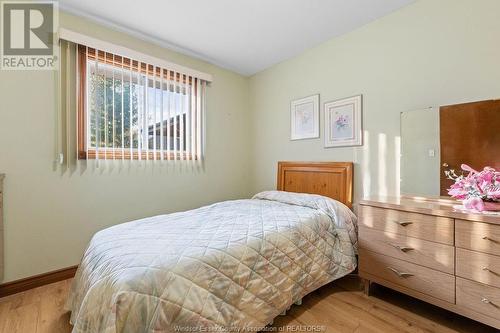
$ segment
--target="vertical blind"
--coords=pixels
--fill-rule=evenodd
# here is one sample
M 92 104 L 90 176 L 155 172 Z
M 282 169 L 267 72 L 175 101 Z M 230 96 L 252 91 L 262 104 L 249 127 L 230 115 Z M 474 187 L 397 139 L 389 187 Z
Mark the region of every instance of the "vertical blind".
M 75 63 L 77 78 L 76 88 L 77 122 L 77 155 L 79 159 L 112 160 L 167 160 L 178 161 L 182 160 L 201 161 L 204 155 L 204 122 L 206 106 L 206 87 L 211 78 L 206 74 L 137 53 L 137 52 L 72 33 L 66 39 L 61 34 L 61 59 L 67 57 L 61 63 L 65 68 L 63 76 L 60 80 L 61 85 L 66 85 L 66 91 L 70 91 L 69 82 L 70 64 Z M 64 100 L 60 100 L 60 106 L 67 111 L 62 112 L 60 123 L 68 122 L 71 104 L 67 95 Z M 67 155 L 71 153 L 67 132 L 58 148 L 66 147 L 66 151 L 58 152 Z M 77 55 L 74 63 L 68 59 L 73 55 Z

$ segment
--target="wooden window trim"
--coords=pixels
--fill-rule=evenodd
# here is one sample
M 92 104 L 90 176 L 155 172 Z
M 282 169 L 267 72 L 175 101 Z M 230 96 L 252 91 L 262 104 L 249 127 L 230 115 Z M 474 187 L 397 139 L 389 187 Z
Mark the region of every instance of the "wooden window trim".
M 87 119 L 86 115 L 87 73 L 87 61 L 98 59 L 99 63 L 103 63 L 139 73 L 158 77 L 166 80 L 175 81 L 182 84 L 188 84 L 194 87 L 195 95 L 197 88 L 197 79 L 189 76 L 143 63 L 110 53 L 98 50 L 96 58 L 96 50 L 82 45 L 78 45 L 78 93 L 77 114 L 78 124 L 77 128 L 78 132 L 77 137 L 77 157 L 79 160 L 104 159 L 118 160 L 122 159 L 133 160 L 148 159 L 155 160 L 155 151 L 138 152 L 134 150 L 130 153 L 130 148 L 125 148 L 125 152 L 120 148 L 87 149 Z M 194 154 L 180 152 L 174 153 L 163 150 L 163 158 L 172 160 L 184 158 L 186 160 L 197 160 L 198 156 Z M 160 160 L 162 155 L 162 151 L 156 151 L 156 159 Z
M 87 159 L 97 159 L 97 154 L 99 155 L 99 159 L 118 160 L 124 159 L 127 160 L 161 160 L 161 151 L 156 151 L 156 153 L 152 151 L 139 153 L 137 150 L 132 151 L 131 155 L 130 149 L 123 151 L 119 148 L 111 149 L 113 148 L 103 149 L 99 149 L 98 154 L 96 149 L 89 149 L 87 156 Z M 163 154 L 163 160 L 197 160 L 197 156 L 186 152 L 178 152 L 176 153 L 164 151 Z

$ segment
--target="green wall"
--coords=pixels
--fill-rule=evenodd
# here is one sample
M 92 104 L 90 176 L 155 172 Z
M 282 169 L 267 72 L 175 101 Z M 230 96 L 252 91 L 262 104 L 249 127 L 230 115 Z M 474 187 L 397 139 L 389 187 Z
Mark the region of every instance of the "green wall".
M 345 35 L 330 40 L 294 58 L 254 75 L 250 80 L 250 95 L 252 119 L 253 147 L 252 167 L 253 175 L 252 192 L 273 187 L 275 183 L 276 161 L 284 160 L 355 161 L 355 198 L 373 194 L 397 195 L 399 191 L 400 112 L 471 101 L 500 98 L 500 90 L 500 0 L 420 0 L 414 3 Z M 290 117 L 289 105 L 291 100 L 320 93 L 321 111 L 325 102 L 363 93 L 365 143 L 363 147 L 323 148 L 323 111 L 321 114 L 321 139 L 290 141 Z

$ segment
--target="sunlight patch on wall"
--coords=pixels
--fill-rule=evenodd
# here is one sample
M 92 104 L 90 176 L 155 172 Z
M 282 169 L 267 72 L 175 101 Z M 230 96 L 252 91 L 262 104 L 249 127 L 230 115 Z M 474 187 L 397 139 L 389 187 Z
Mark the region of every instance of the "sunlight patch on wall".
M 395 157 L 395 188 L 395 195 L 398 196 L 400 195 L 401 171 L 401 137 L 397 135 L 394 139 L 394 143 L 395 151 L 394 149 Z
M 369 132 L 365 129 L 363 139 L 364 143 L 362 161 L 362 179 L 363 193 L 364 197 L 368 197 L 371 192 L 371 186 L 370 163 L 370 136 Z
M 387 165 L 386 161 L 387 155 L 387 137 L 385 133 L 379 133 L 378 138 L 378 195 L 385 196 L 387 195 Z

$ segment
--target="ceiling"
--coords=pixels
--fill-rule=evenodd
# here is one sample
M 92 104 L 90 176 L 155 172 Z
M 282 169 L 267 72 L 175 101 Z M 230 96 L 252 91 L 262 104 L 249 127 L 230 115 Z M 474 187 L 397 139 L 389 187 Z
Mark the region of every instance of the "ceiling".
M 165 46 L 181 53 L 196 57 L 244 75 L 251 75 L 296 55 L 331 38 L 344 34 L 410 3 L 415 0 L 140 0 L 59 0 L 61 9 L 88 18 L 143 39 Z

